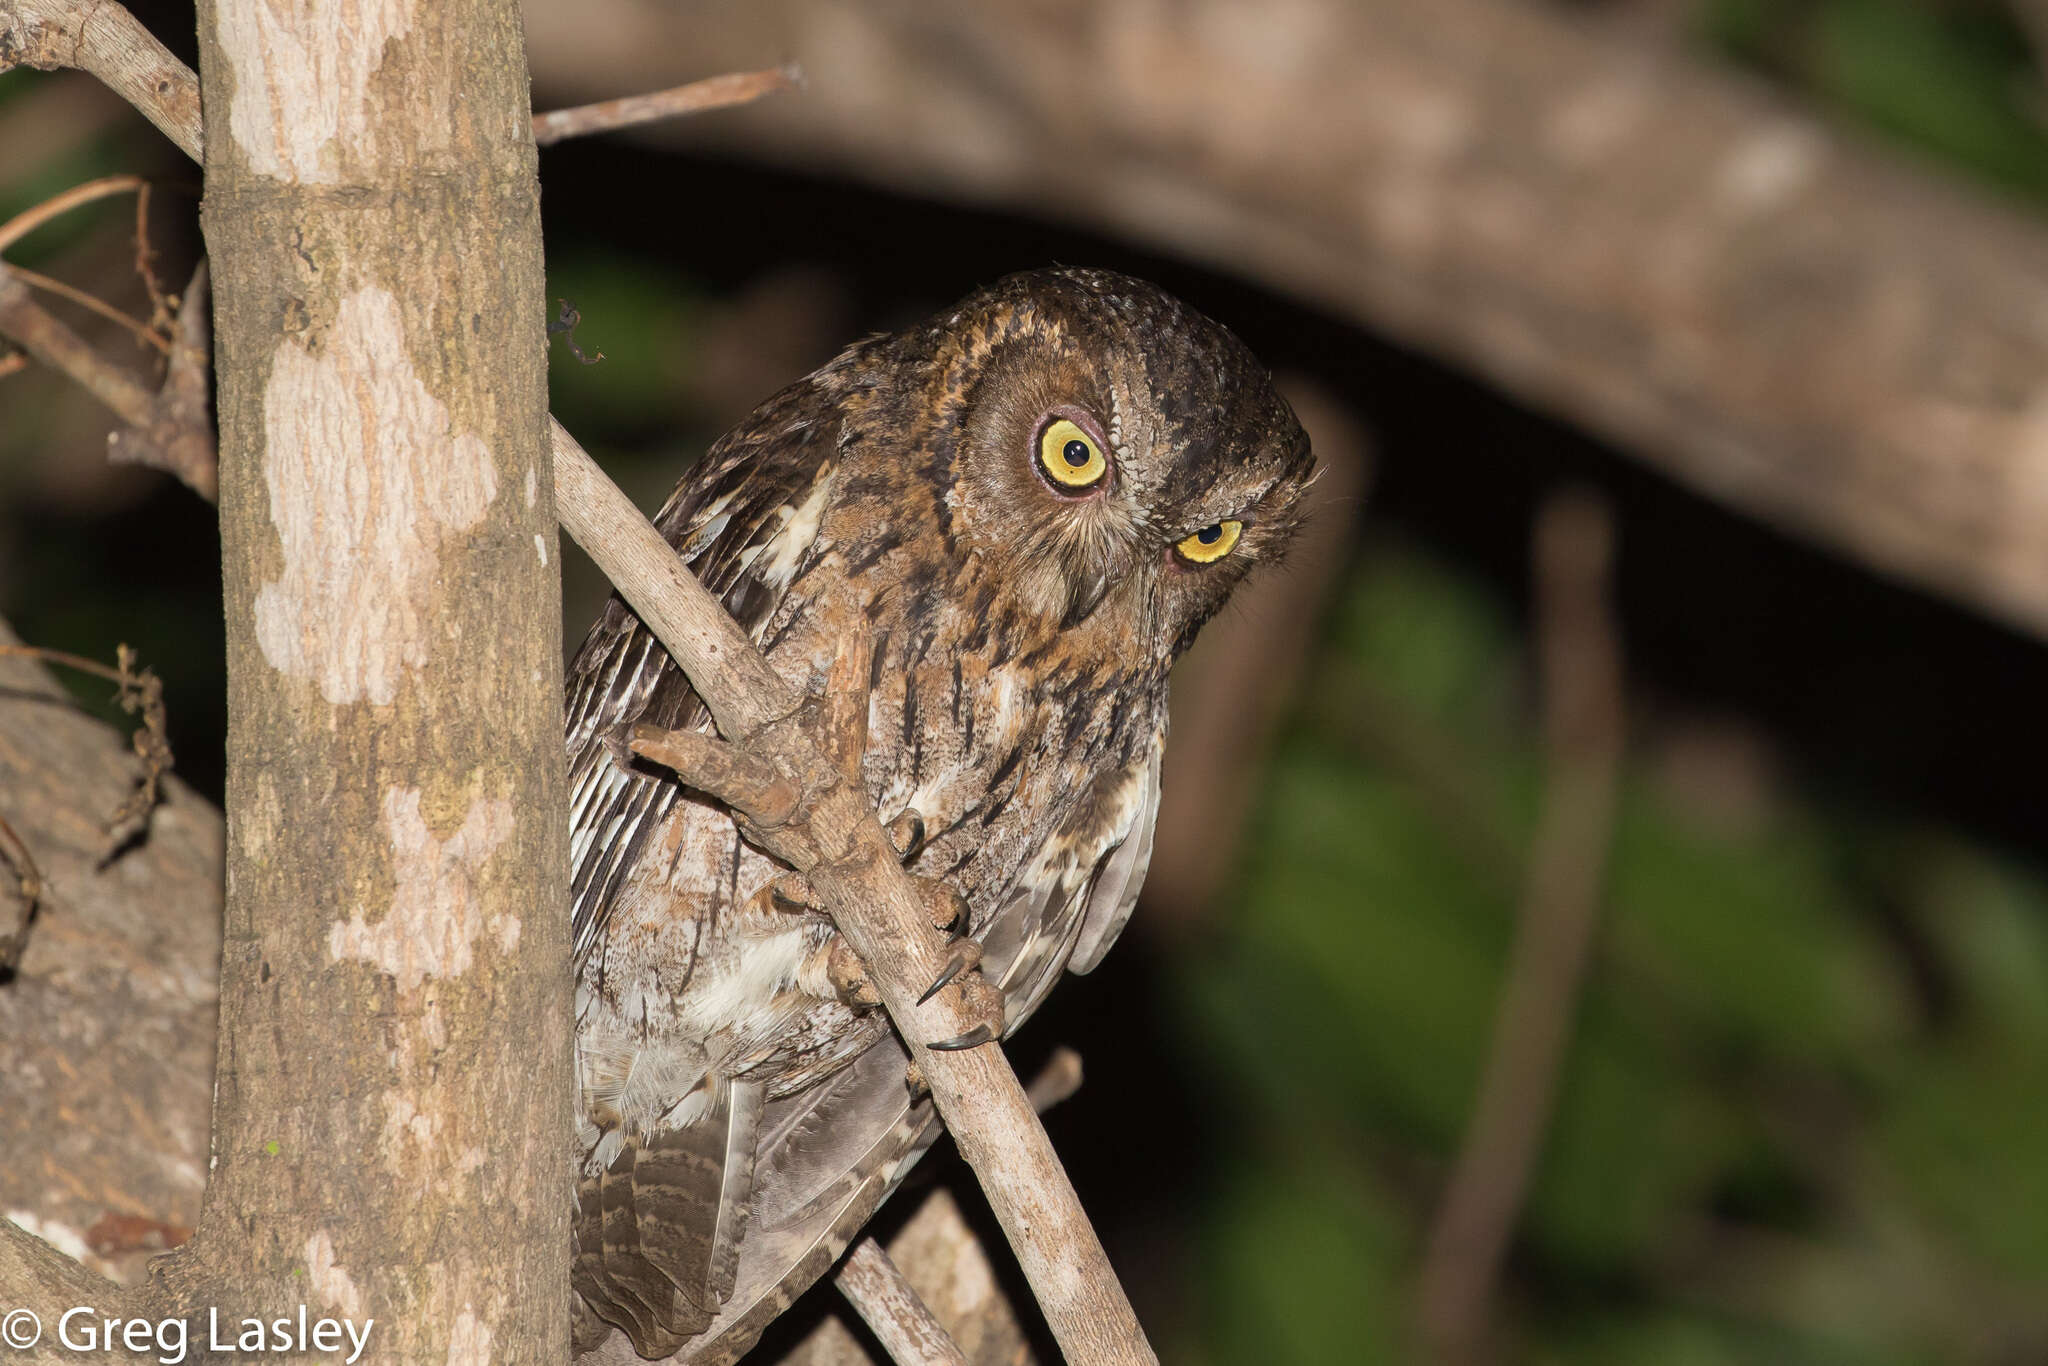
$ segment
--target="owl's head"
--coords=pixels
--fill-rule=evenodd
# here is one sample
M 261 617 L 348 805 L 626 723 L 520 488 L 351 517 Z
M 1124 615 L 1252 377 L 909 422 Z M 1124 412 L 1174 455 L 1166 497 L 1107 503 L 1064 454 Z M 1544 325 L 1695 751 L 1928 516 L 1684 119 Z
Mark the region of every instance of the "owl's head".
M 1261 365 L 1233 334 L 1152 285 L 1105 271 L 1050 269 L 1013 276 L 963 301 L 906 338 L 927 369 L 927 395 L 937 416 L 932 471 L 950 533 L 995 565 L 1024 607 L 1065 629 L 1091 627 L 1140 637 L 1130 643 L 1171 659 L 1185 648 L 1255 564 L 1277 558 L 1299 525 L 1312 462 L 1307 436 Z

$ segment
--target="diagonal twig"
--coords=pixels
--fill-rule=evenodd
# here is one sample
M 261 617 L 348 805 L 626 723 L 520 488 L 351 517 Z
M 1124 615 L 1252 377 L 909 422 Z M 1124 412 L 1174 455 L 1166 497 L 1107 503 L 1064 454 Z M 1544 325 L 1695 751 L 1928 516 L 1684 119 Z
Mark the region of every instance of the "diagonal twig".
M 859 1238 L 836 1272 L 835 1285 L 874 1334 L 896 1366 L 968 1366 L 968 1360 L 880 1245 L 870 1235 Z
M 46 223 L 82 205 L 117 194 L 147 192 L 147 181 L 131 173 L 98 178 L 80 184 L 29 207 L 0 226 L 0 252 L 5 250 Z
M 1599 498 L 1577 491 L 1552 497 L 1539 510 L 1534 549 L 1538 646 L 1548 772 L 1541 814 L 1532 845 L 1523 903 L 1487 1058 L 1465 1140 L 1427 1244 L 1419 1279 L 1417 1329 L 1431 1360 L 1452 1364 L 1474 1359 L 1486 1335 L 1488 1304 L 1549 1120 L 1597 921 L 1613 830 L 1624 726 L 1620 648 L 1610 606 L 1611 514 Z
M 793 63 L 779 67 L 719 75 L 657 92 L 633 95 L 534 115 L 535 142 L 544 146 L 569 139 L 665 119 L 745 104 L 774 93 L 800 87 L 802 74 Z

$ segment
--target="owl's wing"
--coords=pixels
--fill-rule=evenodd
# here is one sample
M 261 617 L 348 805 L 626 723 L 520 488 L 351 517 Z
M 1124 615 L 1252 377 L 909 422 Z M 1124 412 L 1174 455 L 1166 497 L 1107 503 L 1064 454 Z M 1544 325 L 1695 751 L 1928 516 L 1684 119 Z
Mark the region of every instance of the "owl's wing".
M 1165 734 L 1162 729 L 1155 737 L 1145 771 L 1139 809 L 1129 834 L 1113 853 L 1090 888 L 1078 938 L 1068 966 L 1074 973 L 1085 974 L 1097 967 L 1121 933 L 1134 910 L 1151 858 L 1161 790 L 1161 771 Z
M 1012 1030 L 1045 998 L 1063 966 L 1084 974 L 1099 963 L 1131 916 L 1150 860 L 1160 792 L 1160 768 L 1166 732 L 1159 729 L 1143 761 L 1096 788 L 1096 800 L 1078 814 L 1078 824 L 1052 846 L 1068 857 L 1076 846 L 1102 849 L 1093 865 L 1037 861 L 1028 866 L 979 937 L 984 945 L 983 971 L 1004 993 L 1008 1026 Z
M 680 557 L 758 644 L 790 586 L 818 554 L 818 532 L 838 463 L 841 426 L 835 400 L 847 387 L 839 362 L 778 395 L 718 441 L 676 489 L 655 522 Z M 678 665 L 620 598 L 614 594 L 570 664 L 566 680 L 565 719 L 571 795 L 573 945 L 580 963 L 597 941 L 619 887 L 680 793 L 667 775 L 627 767 L 613 747 L 619 727 L 641 720 L 675 730 L 708 726 L 708 714 Z

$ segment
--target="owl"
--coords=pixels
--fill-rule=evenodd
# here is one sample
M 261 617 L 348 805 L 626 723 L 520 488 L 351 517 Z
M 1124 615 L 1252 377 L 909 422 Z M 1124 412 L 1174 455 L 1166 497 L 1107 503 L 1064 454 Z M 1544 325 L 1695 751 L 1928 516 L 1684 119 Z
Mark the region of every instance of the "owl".
M 1102 959 L 1131 913 L 1149 857 L 1160 786 L 1170 667 L 1253 567 L 1278 557 L 1297 527 L 1312 465 L 1307 437 L 1255 358 L 1234 335 L 1147 283 L 1096 270 L 1052 269 L 1013 276 L 902 332 L 865 339 L 762 405 L 711 448 L 658 513 L 657 528 L 795 688 L 815 694 L 850 641 L 867 650 L 868 736 L 860 777 L 913 874 L 950 887 L 1010 1032 L 1031 1015 L 1062 971 L 1088 972 Z M 789 882 L 719 803 L 632 759 L 619 738 L 636 723 L 708 730 L 706 710 L 660 644 L 616 597 L 591 629 L 570 669 L 565 733 L 571 769 L 578 1096 L 574 1282 L 582 1347 L 622 1328 L 642 1356 L 730 1362 L 834 1260 L 939 1130 L 886 1018 L 843 972 L 848 953 L 827 918 L 778 892 Z

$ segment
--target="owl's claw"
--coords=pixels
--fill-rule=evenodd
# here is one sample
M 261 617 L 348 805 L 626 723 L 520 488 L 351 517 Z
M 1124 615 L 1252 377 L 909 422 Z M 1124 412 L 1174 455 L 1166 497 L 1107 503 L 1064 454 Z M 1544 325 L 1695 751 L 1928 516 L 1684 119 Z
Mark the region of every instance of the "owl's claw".
M 917 1004 L 922 1005 L 936 995 L 962 973 L 976 967 L 981 960 L 982 948 L 978 941 L 963 936 L 955 939 L 950 947 L 947 963 L 936 978 L 918 998 Z
M 953 1038 L 933 1043 L 929 1047 L 935 1051 L 963 1051 L 994 1041 L 998 1035 L 988 1023 L 979 1023 L 964 1033 Z
M 900 860 L 908 864 L 922 852 L 926 836 L 926 824 L 921 814 L 914 808 L 907 807 L 885 825 L 885 830 Z
M 805 911 L 823 914 L 828 910 L 822 901 L 811 888 L 808 882 L 801 874 L 787 871 L 776 874 L 768 884 L 770 895 L 775 900 Z
M 873 984 L 865 965 L 844 940 L 835 936 L 827 959 L 826 970 L 827 978 L 843 1003 L 856 1009 L 869 1009 L 880 1004 L 880 996 Z
M 930 919 L 935 927 L 950 934 L 956 940 L 967 934 L 971 925 L 971 908 L 965 897 L 948 884 L 933 880 L 922 882 L 927 894 Z

